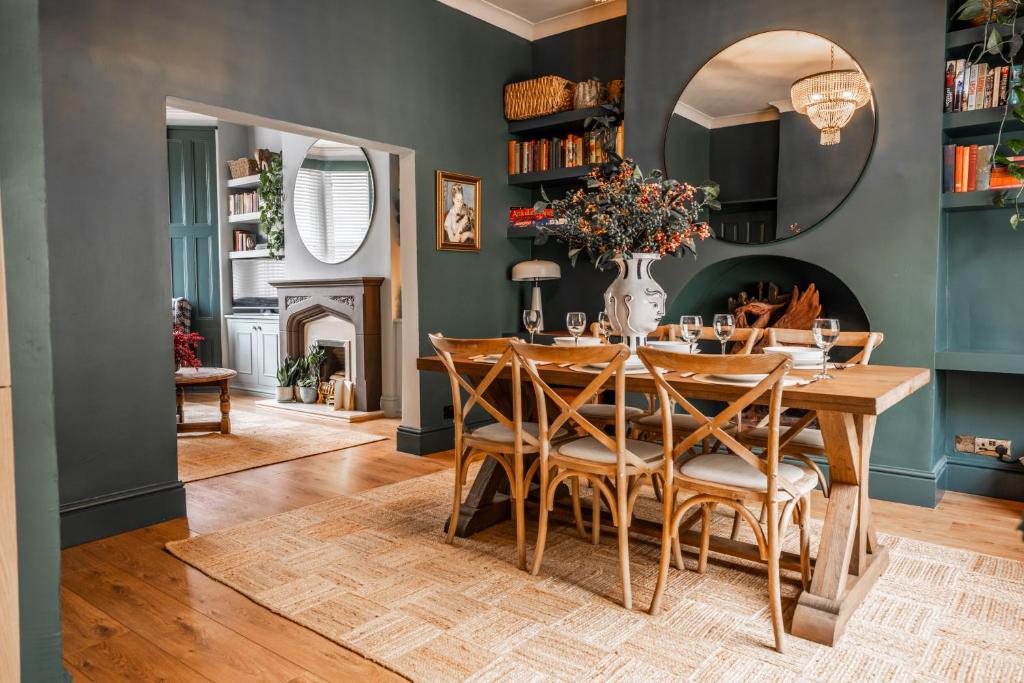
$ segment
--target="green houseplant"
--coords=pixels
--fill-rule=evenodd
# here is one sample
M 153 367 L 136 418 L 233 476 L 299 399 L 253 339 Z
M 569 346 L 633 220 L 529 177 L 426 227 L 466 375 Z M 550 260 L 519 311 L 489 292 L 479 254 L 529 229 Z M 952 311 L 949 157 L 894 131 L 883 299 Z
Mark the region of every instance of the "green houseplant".
M 303 358 L 297 381 L 300 398 L 303 403 L 316 403 L 318 396 L 318 389 L 320 378 L 320 367 L 326 354 L 326 350 L 314 344 L 309 347 L 309 353 Z
M 290 357 L 286 357 L 280 364 L 276 374 L 278 385 L 275 399 L 279 402 L 288 402 L 294 400 L 294 392 L 295 378 L 297 367 L 296 360 Z
M 268 236 L 268 255 L 272 258 L 279 259 L 283 258 L 284 242 L 284 201 L 282 160 L 280 154 L 271 154 L 268 164 L 260 171 L 258 186 L 258 193 L 260 201 L 260 229 Z

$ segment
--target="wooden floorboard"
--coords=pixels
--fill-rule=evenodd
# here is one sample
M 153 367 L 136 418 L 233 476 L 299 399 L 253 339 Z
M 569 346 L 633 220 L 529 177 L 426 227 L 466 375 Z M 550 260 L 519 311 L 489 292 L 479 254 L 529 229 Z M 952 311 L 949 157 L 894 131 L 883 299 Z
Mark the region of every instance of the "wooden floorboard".
M 450 466 L 451 452 L 424 457 L 409 456 L 395 451 L 395 420 L 379 420 L 345 426 L 353 430 L 389 436 L 388 440 L 276 464 L 186 484 L 189 516 L 63 551 L 62 588 L 65 666 L 77 681 L 278 681 L 282 683 L 321 683 L 325 681 L 400 680 L 395 674 L 315 633 L 277 615 L 171 556 L 163 548 L 165 542 L 221 529 L 324 500 L 435 472 Z M 879 501 L 873 501 L 877 531 L 1024 561 L 1024 547 L 1018 527 L 1024 504 L 948 492 L 935 510 Z M 290 414 L 286 417 L 316 429 L 325 419 Z M 234 405 L 257 410 L 252 396 L 233 396 Z M 813 516 L 823 517 L 826 501 L 815 493 Z

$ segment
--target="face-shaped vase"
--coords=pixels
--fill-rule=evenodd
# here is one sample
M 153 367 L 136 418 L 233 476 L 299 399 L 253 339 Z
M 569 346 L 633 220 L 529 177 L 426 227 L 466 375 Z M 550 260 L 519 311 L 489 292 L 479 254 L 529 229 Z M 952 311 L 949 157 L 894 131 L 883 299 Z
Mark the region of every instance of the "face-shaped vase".
M 619 268 L 619 275 L 605 292 L 605 303 L 613 328 L 623 336 L 631 349 L 657 327 L 665 313 L 666 293 L 650 274 L 650 266 L 661 257 L 657 254 L 634 254 L 630 259 L 617 258 L 615 261 Z

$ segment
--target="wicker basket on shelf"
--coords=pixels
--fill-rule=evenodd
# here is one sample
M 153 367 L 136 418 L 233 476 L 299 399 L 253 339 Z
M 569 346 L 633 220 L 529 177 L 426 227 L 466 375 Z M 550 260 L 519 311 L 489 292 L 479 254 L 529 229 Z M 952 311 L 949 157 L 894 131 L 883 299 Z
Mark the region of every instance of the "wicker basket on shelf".
M 519 120 L 537 117 L 572 109 L 575 84 L 571 81 L 557 76 L 545 76 L 525 81 L 507 84 L 504 90 L 504 105 L 505 117 L 509 120 Z
M 229 171 L 232 178 L 233 179 L 259 174 L 259 167 L 255 159 L 247 158 L 242 158 L 228 161 Z

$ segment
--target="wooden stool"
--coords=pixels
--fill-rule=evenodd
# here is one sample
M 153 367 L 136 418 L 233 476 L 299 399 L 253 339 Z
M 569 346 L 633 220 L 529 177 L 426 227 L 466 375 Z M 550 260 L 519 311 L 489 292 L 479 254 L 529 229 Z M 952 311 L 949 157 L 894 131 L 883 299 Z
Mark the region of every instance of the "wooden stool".
M 177 432 L 219 431 L 224 434 L 230 434 L 230 404 L 229 381 L 238 374 L 235 370 L 224 368 L 201 367 L 199 368 L 182 368 L 175 373 L 176 394 Z M 220 388 L 220 407 L 221 417 L 219 421 L 184 423 L 184 386 L 213 386 L 218 384 Z

